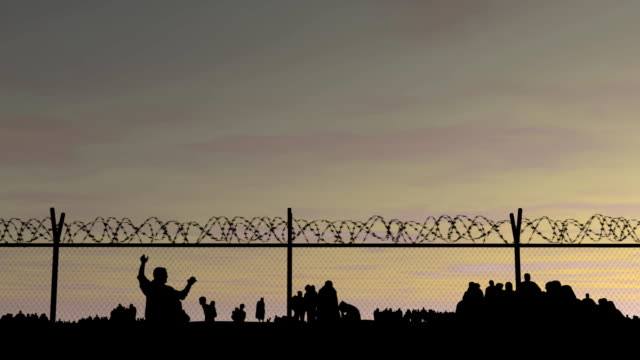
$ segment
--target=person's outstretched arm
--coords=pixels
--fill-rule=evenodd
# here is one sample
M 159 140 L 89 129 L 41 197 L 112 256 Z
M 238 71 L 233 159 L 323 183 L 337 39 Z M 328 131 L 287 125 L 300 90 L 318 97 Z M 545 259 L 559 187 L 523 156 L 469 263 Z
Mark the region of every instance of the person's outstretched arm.
M 150 282 L 146 277 L 145 274 L 145 267 L 147 260 L 148 262 L 148 257 L 144 255 L 142 255 L 140 259 L 141 262 L 138 275 L 139 285 L 142 291 L 146 296 L 149 290 Z
M 143 254 L 140 259 L 140 266 L 139 270 L 138 277 L 139 280 L 144 279 L 146 279 L 145 272 L 145 267 L 146 263 L 148 260 L 148 256 L 146 256 Z
M 196 281 L 196 278 L 192 276 L 192 277 L 188 279 L 186 287 L 181 291 L 178 292 L 178 296 L 180 300 L 184 300 L 187 296 L 192 286 Z

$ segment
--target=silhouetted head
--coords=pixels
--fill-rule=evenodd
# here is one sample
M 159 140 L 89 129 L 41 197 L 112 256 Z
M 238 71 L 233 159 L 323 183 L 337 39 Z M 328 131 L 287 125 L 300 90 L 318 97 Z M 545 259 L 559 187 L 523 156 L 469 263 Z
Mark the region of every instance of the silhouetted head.
M 507 282 L 505 285 L 505 290 L 508 291 L 513 291 L 513 286 L 511 282 Z
M 552 280 L 554 281 L 547 282 L 545 285 L 545 288 L 548 294 L 549 293 L 558 293 L 560 290 L 562 285 L 561 285 L 560 281 L 556 280 Z
M 158 282 L 164 284 L 167 282 L 168 276 L 166 268 L 162 267 L 156 267 L 153 272 L 154 282 Z
M 299 297 L 302 297 L 303 293 L 302 295 L 302 291 L 298 291 L 297 294 Z
M 210 303 L 211 306 L 215 306 L 215 301 L 212 300 Z
M 264 301 L 264 298 L 262 297 L 261 296 L 260 301 Z
M 206 297 L 203 296 L 199 298 L 199 303 L 202 305 L 206 304 Z
M 586 293 L 586 298 L 589 299 L 590 297 L 589 293 Z
M 244 304 L 240 304 L 240 309 L 244 309 L 245 305 Z
M 494 281 L 492 280 L 489 281 L 490 286 L 494 286 Z
M 329 287 L 333 287 L 332 281 L 328 280 L 325 282 L 325 286 Z
M 531 277 L 529 273 L 525 273 L 524 276 L 524 280 L 528 282 L 530 281 Z

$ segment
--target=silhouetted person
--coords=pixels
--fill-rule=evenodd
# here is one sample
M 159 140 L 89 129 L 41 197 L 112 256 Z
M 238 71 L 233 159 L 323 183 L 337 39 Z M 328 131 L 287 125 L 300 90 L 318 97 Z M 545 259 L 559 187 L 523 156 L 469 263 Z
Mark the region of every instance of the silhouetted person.
M 255 313 L 256 318 L 259 322 L 263 322 L 264 321 L 265 313 L 265 305 L 264 298 L 260 298 L 256 305 L 256 315 Z
M 340 316 L 338 308 L 338 302 L 337 293 L 333 286 L 332 281 L 326 281 L 324 286 L 319 290 L 317 298 L 317 321 L 326 323 L 331 322 L 335 322 L 339 320 Z
M 295 321 L 303 322 L 304 320 L 305 311 L 305 307 L 303 295 L 301 291 L 298 291 L 296 295 L 292 297 L 292 303 L 293 317 Z
M 315 289 L 315 286 L 311 285 L 306 285 L 305 288 L 304 301 L 304 305 L 307 316 L 307 322 L 312 323 L 316 321 L 317 307 L 317 293 Z
M 535 297 L 541 294 L 541 290 L 540 288 L 535 282 L 531 281 L 531 277 L 529 273 L 524 274 L 524 280 L 520 285 L 518 292 L 522 295 L 529 298 L 534 297 Z
M 505 285 L 505 295 L 508 296 L 512 296 L 514 292 L 513 288 L 513 284 L 511 282 L 507 282 Z
M 182 308 L 181 303 L 187 296 L 192 286 L 196 281 L 195 277 L 190 277 L 185 287 L 182 291 L 178 291 L 166 284 L 168 277 L 166 269 L 162 267 L 155 268 L 153 272 L 153 281 L 149 281 L 145 275 L 145 266 L 148 260 L 148 256 L 142 255 L 140 259 L 141 263 L 138 276 L 139 286 L 146 297 L 145 316 L 146 321 L 154 323 L 170 323 L 189 322 L 189 317 Z
M 516 300 L 515 293 L 513 289 L 513 284 L 510 282 L 506 282 L 504 291 L 502 297 L 501 305 L 502 309 L 501 310 L 503 315 L 503 319 L 507 321 L 514 321 L 514 312 L 516 308 Z
M 590 298 L 590 297 L 589 293 L 586 293 L 586 295 L 585 299 L 582 300 L 583 305 L 584 304 L 587 309 L 594 309 L 596 306 L 596 304 L 594 300 Z
M 479 303 L 483 301 L 484 296 L 481 289 L 479 284 L 474 282 L 470 282 L 467 290 L 463 296 L 463 300 L 465 301 L 469 301 L 475 303 Z
M 403 317 L 403 321 L 405 324 L 409 324 L 411 322 L 411 318 L 412 314 L 410 310 L 408 309 L 407 308 Z
M 199 298 L 199 302 L 203 310 L 205 316 L 205 320 L 203 320 L 207 323 L 211 322 L 215 322 L 215 318 L 217 317 L 217 313 L 215 305 L 215 301 L 212 300 L 209 305 L 206 302 L 206 297 L 203 296 Z
M 376 308 L 373 313 L 374 319 L 375 322 L 380 321 L 382 320 L 381 316 L 381 312 L 380 312 L 379 308 Z
M 25 314 L 20 310 L 19 311 L 14 318 L 17 322 L 23 322 L 26 318 Z
M 482 312 L 482 309 L 484 297 L 479 283 L 469 282 L 467 291 L 464 293 L 463 298 L 457 305 L 456 309 L 456 313 L 463 321 L 472 322 L 478 321 Z
M 137 312 L 137 308 L 132 304 L 130 304 L 129 309 L 129 315 L 134 321 L 136 320 Z
M 239 320 L 240 322 L 244 322 L 246 318 L 246 312 L 244 310 L 245 306 L 244 304 L 240 304 L 239 315 Z
M 126 309 L 122 304 L 118 304 L 118 306 L 111 311 L 109 320 L 115 323 L 131 323 L 135 322 L 136 318 L 136 308 L 132 304 Z
M 233 312 L 231 317 L 233 321 L 233 322 L 242 323 L 244 322 L 246 317 L 246 313 L 244 310 L 245 305 L 241 303 L 239 308 L 235 308 Z
M 615 323 L 613 322 L 624 320 L 624 315 L 616 308 L 614 302 L 610 301 L 605 298 L 598 299 L 598 319 L 602 325 Z
M 341 317 L 342 320 L 348 322 L 360 321 L 361 319 L 360 313 L 358 309 L 354 306 L 343 301 L 341 301 L 338 307 Z
M 494 297 L 495 296 L 496 288 L 493 280 L 491 280 L 489 281 L 489 285 L 485 290 L 485 297 L 486 299 L 490 299 Z

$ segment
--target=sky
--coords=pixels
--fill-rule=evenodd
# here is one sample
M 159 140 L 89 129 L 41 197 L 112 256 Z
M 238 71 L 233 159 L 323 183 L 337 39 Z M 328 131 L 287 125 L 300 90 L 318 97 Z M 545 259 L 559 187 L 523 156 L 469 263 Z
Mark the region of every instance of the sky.
M 45 218 L 51 205 L 75 221 L 112 216 L 140 221 L 148 217 L 203 222 L 211 216 L 284 216 L 290 206 L 297 218 L 365 220 L 374 215 L 418 221 L 429 215 L 480 214 L 500 220 L 521 206 L 525 217 L 586 218 L 596 213 L 633 218 L 640 212 L 639 191 L 634 180 L 635 145 L 640 124 L 636 119 L 640 81 L 637 13 L 640 2 L 623 0 L 507 1 L 438 0 L 380 1 L 148 1 L 10 0 L 0 3 L 0 154 L 0 218 Z M 135 273 L 139 254 L 131 254 L 127 261 Z

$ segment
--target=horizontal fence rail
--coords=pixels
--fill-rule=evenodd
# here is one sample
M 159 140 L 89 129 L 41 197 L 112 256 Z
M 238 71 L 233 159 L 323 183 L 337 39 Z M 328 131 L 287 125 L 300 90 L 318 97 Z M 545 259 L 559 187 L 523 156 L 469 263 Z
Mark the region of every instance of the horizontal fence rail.
M 183 245 L 226 245 L 288 244 L 288 220 L 281 217 L 260 217 L 248 218 L 238 217 L 212 217 L 203 225 L 197 222 L 163 221 L 154 216 L 137 225 L 127 218 L 121 219 L 100 217 L 88 222 L 74 221 L 64 223 L 60 241 L 61 247 L 73 244 L 154 245 L 168 244 Z M 463 215 L 428 217 L 422 222 L 393 219 L 387 220 L 380 216 L 373 216 L 365 221 L 343 220 L 318 220 L 292 219 L 293 246 L 304 244 L 324 245 L 383 244 L 395 245 L 444 244 L 513 244 L 513 236 L 509 220 L 492 220 L 482 216 L 471 217 Z M 640 220 L 596 214 L 583 222 L 573 219 L 555 220 L 545 217 L 534 219 L 523 218 L 520 233 L 521 246 L 540 243 L 557 245 L 594 243 L 625 244 L 640 244 Z M 49 218 L 23 220 L 16 218 L 0 219 L 0 246 L 27 244 L 45 244 L 54 242 Z

